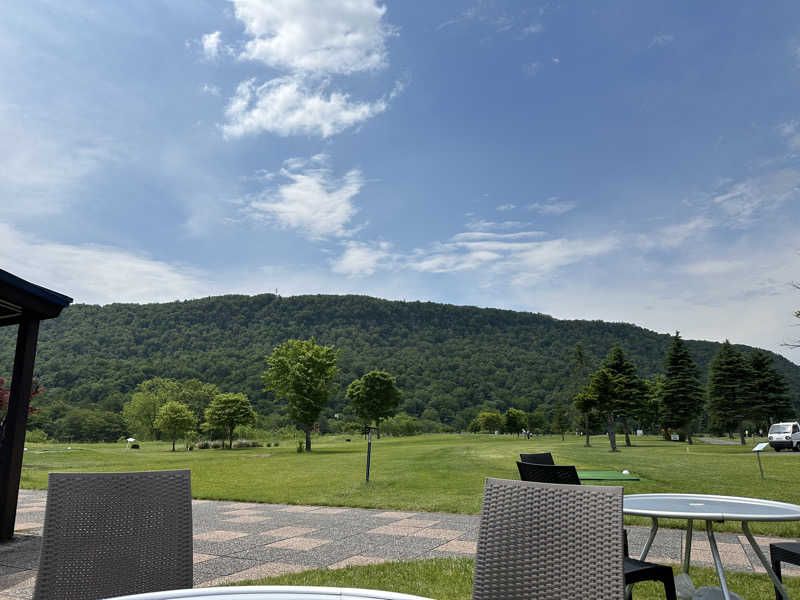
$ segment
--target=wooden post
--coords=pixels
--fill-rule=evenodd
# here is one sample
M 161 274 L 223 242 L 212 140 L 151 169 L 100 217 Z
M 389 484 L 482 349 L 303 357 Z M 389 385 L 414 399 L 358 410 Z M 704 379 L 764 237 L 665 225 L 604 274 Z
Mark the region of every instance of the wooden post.
M 9 541 L 13 536 L 24 448 L 29 405 L 32 388 L 32 381 L 39 325 L 39 320 L 24 315 L 19 325 L 9 400 L 8 410 L 3 429 L 0 433 L 0 542 Z

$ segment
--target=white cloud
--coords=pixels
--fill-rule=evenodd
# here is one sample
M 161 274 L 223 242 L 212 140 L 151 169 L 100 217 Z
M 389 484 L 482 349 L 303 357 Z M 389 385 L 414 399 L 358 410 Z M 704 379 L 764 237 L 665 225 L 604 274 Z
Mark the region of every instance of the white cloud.
M 485 240 L 522 239 L 532 237 L 540 237 L 546 235 L 546 233 L 541 231 L 526 231 L 514 233 L 477 232 L 465 232 L 454 235 L 450 240 L 454 241 Z
M 258 197 L 247 204 L 246 213 L 251 218 L 270 221 L 282 227 L 296 229 L 311 239 L 322 239 L 330 237 L 345 237 L 353 234 L 353 229 L 348 229 L 348 225 L 357 212 L 353 199 L 360 191 L 364 184 L 362 173 L 357 169 L 350 170 L 338 180 L 327 166 L 327 155 L 317 155 L 309 159 L 289 159 L 279 173 L 285 182 L 265 190 Z
M 512 210 L 517 207 L 516 206 L 516 205 L 512 203 L 507 203 L 509 204 L 505 204 L 497 206 L 496 209 L 499 211 L 507 211 Z
M 215 32 L 203 35 L 201 39 L 201 43 L 205 57 L 210 60 L 216 59 L 219 55 L 221 44 L 221 31 L 215 31 Z
M 701 237 L 715 225 L 710 219 L 703 217 L 696 217 L 686 222 L 667 226 L 646 234 L 639 234 L 635 236 L 635 244 L 642 249 L 656 249 L 677 248 L 682 246 L 691 240 L 695 240 Z
M 723 190 L 712 196 L 712 204 L 721 209 L 725 215 L 731 219 L 733 224 L 739 226 L 745 226 L 754 222 L 768 212 L 773 211 L 790 201 L 797 202 L 800 198 L 800 170 L 787 168 L 762 175 L 753 177 L 730 184 Z
M 216 96 L 220 96 L 220 88 L 216 85 L 204 83 L 201 89 L 201 92 L 208 95 Z
M 560 64 L 561 60 L 561 59 L 557 57 L 554 57 L 551 59 L 554 64 Z
M 800 122 L 793 120 L 791 121 L 780 124 L 778 128 L 781 135 L 787 139 L 789 147 L 793 150 L 800 149 L 800 132 L 798 132 L 798 127 L 800 127 Z
M 566 213 L 574 209 L 577 205 L 573 202 L 567 201 L 562 201 L 557 197 L 552 197 L 541 203 L 533 203 L 528 205 L 528 208 L 540 214 L 550 216 L 558 216 Z
M 105 164 L 116 159 L 109 140 L 85 138 L 70 131 L 61 131 L 62 123 L 15 118 L 16 111 L 5 112 L 0 105 L 0 139 L 13 142 L 0 144 L 0 198 L 15 199 L 3 202 L 4 215 L 36 216 L 59 213 L 74 201 L 76 193 L 88 178 Z
M 246 32 L 251 38 L 247 43 L 240 57 L 262 62 L 270 66 L 295 72 L 333 74 L 343 74 L 382 69 L 387 65 L 386 39 L 394 33 L 394 29 L 382 21 L 387 8 L 372 0 L 276 0 L 268 2 L 257 0 L 232 0 L 237 18 L 244 24 Z
M 350 100 L 349 94 L 335 91 L 328 93 L 324 90 L 324 85 L 312 86 L 302 78 L 291 76 L 271 80 L 258 87 L 253 79 L 240 83 L 234 96 L 230 99 L 225 112 L 228 121 L 221 126 L 225 138 L 235 138 L 265 132 L 273 133 L 281 136 L 298 135 L 312 135 L 327 138 L 344 130 L 362 123 L 387 109 L 387 100 L 381 99 L 374 102 L 355 102 Z
M 345 250 L 340 256 L 331 262 L 332 270 L 336 273 L 344 274 L 352 277 L 373 275 L 379 266 L 386 266 L 387 260 L 392 256 L 390 252 L 391 245 L 387 242 L 369 243 L 349 241 L 345 243 Z
M 527 226 L 528 223 L 517 221 L 513 221 L 495 222 L 482 219 L 476 219 L 467 223 L 466 227 L 472 231 L 485 231 L 495 229 L 504 229 L 504 230 Z
M 18 231 L 0 222 L 0 263 L 8 267 L 18 276 L 71 297 L 77 302 L 99 303 L 124 302 L 156 302 L 204 296 L 213 293 L 202 273 L 113 247 L 87 244 L 73 245 L 50 242 Z
M 544 29 L 543 25 L 539 23 L 535 23 L 527 26 L 522 29 L 522 35 L 525 36 L 541 33 Z
M 675 36 L 671 34 L 665 34 L 661 33 L 654 36 L 649 43 L 648 47 L 655 47 L 653 46 L 663 47 L 668 45 L 674 42 Z

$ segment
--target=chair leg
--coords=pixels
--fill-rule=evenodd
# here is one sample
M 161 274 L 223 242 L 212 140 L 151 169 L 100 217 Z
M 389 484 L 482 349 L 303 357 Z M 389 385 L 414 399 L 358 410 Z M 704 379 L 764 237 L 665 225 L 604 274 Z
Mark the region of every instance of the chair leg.
M 662 580 L 665 590 L 665 595 L 667 600 L 677 600 L 677 596 L 676 591 L 674 578 L 671 574 Z
M 778 579 L 782 582 L 781 566 L 781 560 L 771 557 L 771 564 L 772 568 L 776 575 Z M 776 600 L 782 600 L 781 595 L 777 588 L 775 588 L 775 592 Z

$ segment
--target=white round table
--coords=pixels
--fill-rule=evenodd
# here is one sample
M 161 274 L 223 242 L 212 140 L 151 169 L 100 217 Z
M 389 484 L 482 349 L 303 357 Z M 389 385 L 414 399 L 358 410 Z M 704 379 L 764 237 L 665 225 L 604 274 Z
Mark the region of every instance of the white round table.
M 106 600 L 293 600 L 432 600 L 418 596 L 377 590 L 350 588 L 320 587 L 314 586 L 233 586 L 229 587 L 216 587 L 163 591 L 125 596 Z
M 800 506 L 788 503 L 760 499 L 726 496 L 693 494 L 636 494 L 624 496 L 623 513 L 651 518 L 653 523 L 648 540 L 642 550 L 639 560 L 644 560 L 648 553 L 658 530 L 658 518 L 686 519 L 688 523 L 683 564 L 683 571 L 688 574 L 690 560 L 693 520 L 705 520 L 710 549 L 723 593 L 726 599 L 731 599 L 713 531 L 713 522 L 734 521 L 742 521 L 742 530 L 775 586 L 785 599 L 789 597 L 751 533 L 748 524 L 751 520 L 764 522 L 800 520 Z

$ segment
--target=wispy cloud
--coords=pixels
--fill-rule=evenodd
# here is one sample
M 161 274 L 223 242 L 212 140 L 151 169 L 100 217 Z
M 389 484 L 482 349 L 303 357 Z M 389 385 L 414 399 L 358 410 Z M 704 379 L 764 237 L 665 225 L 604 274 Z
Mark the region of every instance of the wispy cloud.
M 800 201 L 800 170 L 792 168 L 787 168 L 748 178 L 744 180 L 727 184 L 724 188 L 712 195 L 711 200 L 712 204 L 722 210 L 734 225 L 743 226 L 749 225 L 766 214 L 791 201 L 796 202 Z
M 282 136 L 297 135 L 311 135 L 327 138 L 359 124 L 385 111 L 389 105 L 386 99 L 380 99 L 374 102 L 362 102 L 352 101 L 349 94 L 335 91 L 327 93 L 325 83 L 316 86 L 300 77 L 288 76 L 271 80 L 259 86 L 253 79 L 240 83 L 234 95 L 229 101 L 225 113 L 227 120 L 222 126 L 223 135 L 229 139 L 266 132 Z
M 246 204 L 245 213 L 249 218 L 270 222 L 284 228 L 296 229 L 310 239 L 323 239 L 331 237 L 347 237 L 354 232 L 349 223 L 358 211 L 353 200 L 365 183 L 360 169 L 352 169 L 338 179 L 327 165 L 329 159 L 327 155 L 321 154 L 308 159 L 289 159 L 280 171 L 279 176 L 283 181 L 276 185 L 271 185 Z
M 681 247 L 691 240 L 697 240 L 713 227 L 713 221 L 706 217 L 700 216 L 683 223 L 669 225 L 647 233 L 634 235 L 636 245 L 643 249 L 664 249 Z
M 0 222 L 0 264 L 13 265 L 15 274 L 70 296 L 76 301 L 103 304 L 113 302 L 157 302 L 203 296 L 213 292 L 209 287 L 204 273 L 183 266 L 172 264 L 115 247 L 88 244 L 72 245 L 47 241 L 14 229 Z
M 518 228 L 527 226 L 529 223 L 518 221 L 510 221 L 497 222 L 480 219 L 474 220 L 467 223 L 467 228 L 473 231 L 486 231 L 498 229 L 505 230 Z
M 515 209 L 517 205 L 516 205 L 512 203 L 506 203 L 508 204 L 503 204 L 496 207 L 497 211 L 509 211 Z
M 535 23 L 527 26 L 522 29 L 521 32 L 523 36 L 533 35 L 541 33 L 545 29 L 541 23 Z
M 671 34 L 659 33 L 652 38 L 648 46 L 649 47 L 663 47 L 672 44 L 675 40 L 675 36 Z
M 212 84 L 204 83 L 201 88 L 201 92 L 208 95 L 215 96 L 220 96 L 221 91 L 218 86 Z
M 795 120 L 783 123 L 778 126 L 778 130 L 783 137 L 787 139 L 787 143 L 792 150 L 800 149 L 800 131 L 797 130 L 800 128 L 800 123 Z
M 543 202 L 532 203 L 528 205 L 528 209 L 529 209 L 543 215 L 552 216 L 557 216 L 562 215 L 572 210 L 576 207 L 576 203 L 569 201 L 561 201 L 558 197 L 554 196 Z

